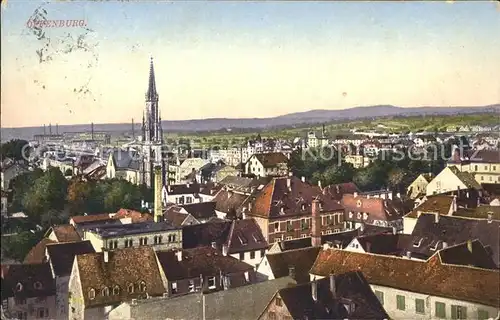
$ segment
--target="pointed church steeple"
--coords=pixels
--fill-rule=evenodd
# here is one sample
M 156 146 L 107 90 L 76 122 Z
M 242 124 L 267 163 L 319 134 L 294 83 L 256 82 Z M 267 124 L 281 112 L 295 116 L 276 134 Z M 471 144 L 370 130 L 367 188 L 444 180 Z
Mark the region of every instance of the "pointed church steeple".
M 147 101 L 154 101 L 157 99 L 157 95 L 155 79 L 154 68 L 153 62 L 153 58 L 151 56 L 150 65 L 149 80 L 147 94 L 146 92 L 146 97 Z

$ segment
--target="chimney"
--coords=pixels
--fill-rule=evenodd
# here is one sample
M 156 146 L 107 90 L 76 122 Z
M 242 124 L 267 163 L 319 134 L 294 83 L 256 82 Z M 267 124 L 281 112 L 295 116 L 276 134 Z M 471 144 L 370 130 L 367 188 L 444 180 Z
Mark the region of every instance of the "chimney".
M 211 242 L 211 247 L 215 249 L 217 249 L 217 245 L 215 241 L 213 242 Z
M 290 266 L 288 267 L 289 271 L 289 275 L 288 273 L 289 277 L 291 277 L 293 279 L 295 279 L 296 274 L 295 273 L 295 268 L 294 266 Z
M 452 203 L 452 212 L 455 213 L 457 212 L 457 197 L 456 194 L 453 198 Z
M 163 217 L 162 194 L 162 189 L 163 185 L 161 168 L 160 166 L 156 166 L 154 170 L 154 221 L 157 222 L 161 222 L 164 220 Z
M 444 249 L 448 247 L 448 246 L 447 242 L 443 242 L 442 244 L 442 248 Z
M 223 256 L 227 256 L 228 252 L 228 245 L 224 244 L 222 247 L 222 252 Z
M 318 299 L 317 282 L 315 281 L 314 281 L 312 282 L 311 283 L 311 287 L 312 293 L 311 291 L 312 297 L 312 299 L 316 302 Z
M 407 251 L 406 253 L 406 257 L 409 259 L 411 259 L 411 251 Z
M 321 190 L 322 188 L 322 184 L 321 180 L 318 180 L 318 186 Z
M 252 202 L 250 202 L 252 201 L 248 202 L 248 212 L 250 212 L 251 214 L 252 210 Z
M 366 249 L 367 253 L 370 253 L 371 251 L 371 242 L 367 242 L 366 245 Z
M 291 178 L 287 178 L 287 188 L 291 193 Z
M 397 233 L 397 229 L 394 225 L 392 228 L 393 235 L 396 235 Z
M 369 199 L 370 199 L 370 194 L 366 194 L 366 198 Z
M 233 194 L 233 190 L 229 190 L 228 193 L 228 200 Z
M 330 290 L 334 299 L 336 299 L 336 287 L 335 278 L 333 274 L 331 274 L 329 275 L 330 285 Z
M 182 262 L 183 259 L 182 254 L 182 250 L 178 250 L 176 253 L 177 260 L 178 262 Z
M 435 218 L 435 223 L 438 224 L 439 222 L 439 215 L 440 217 L 439 212 L 435 212 L 434 214 Z
M 401 198 L 401 194 L 398 192 L 396 195 L 396 197 L 400 199 Z
M 313 199 L 312 204 L 312 246 L 314 247 L 321 246 L 321 226 L 320 205 L 320 201 L 316 199 Z
M 354 192 L 353 195 L 355 198 L 359 195 L 358 194 L 357 192 Z
M 230 277 L 228 275 L 224 275 L 223 278 L 223 284 L 224 290 L 228 290 L 230 287 Z
M 365 224 L 363 223 L 361 223 L 360 228 L 361 233 L 363 233 L 365 229 Z
M 467 248 L 470 253 L 472 253 L 472 248 L 473 250 L 472 245 L 472 240 L 469 239 L 467 242 Z
M 301 180 L 304 184 L 305 182 L 306 181 L 304 176 L 303 177 L 302 175 Z
M 102 251 L 103 249 L 103 258 L 105 263 L 109 262 L 109 252 L 107 248 L 103 248 Z
M 492 212 L 488 212 L 488 216 L 487 214 L 488 219 L 488 223 L 492 223 L 493 219 L 493 214 Z
M 393 194 L 394 193 L 390 192 L 388 194 L 388 199 L 391 200 L 393 199 Z

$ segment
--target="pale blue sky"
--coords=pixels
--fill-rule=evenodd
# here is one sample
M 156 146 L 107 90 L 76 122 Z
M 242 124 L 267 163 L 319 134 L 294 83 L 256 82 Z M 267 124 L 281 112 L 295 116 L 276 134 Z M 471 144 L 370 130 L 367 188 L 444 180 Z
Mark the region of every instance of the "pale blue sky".
M 52 49 L 59 52 L 51 62 L 40 64 L 35 50 L 45 45 L 26 30 L 26 21 L 42 2 L 9 0 L 2 13 L 2 126 L 24 126 L 50 122 L 55 123 L 120 122 L 141 118 L 150 54 L 154 54 L 161 111 L 164 119 L 186 119 L 210 117 L 262 117 L 320 108 L 337 109 L 360 105 L 389 104 L 408 106 L 433 105 L 482 105 L 500 102 L 500 10 L 495 2 L 369 2 L 235 2 L 181 1 L 175 2 L 55 1 L 44 5 L 49 19 L 84 19 L 93 31 L 90 43 L 98 43 L 92 54 L 98 55 L 98 64 L 89 67 L 91 53 L 61 54 L 60 42 L 68 33 L 75 38 L 85 30 L 79 28 L 50 28 L 45 31 L 55 44 Z M 76 94 L 74 90 L 88 83 L 89 94 Z

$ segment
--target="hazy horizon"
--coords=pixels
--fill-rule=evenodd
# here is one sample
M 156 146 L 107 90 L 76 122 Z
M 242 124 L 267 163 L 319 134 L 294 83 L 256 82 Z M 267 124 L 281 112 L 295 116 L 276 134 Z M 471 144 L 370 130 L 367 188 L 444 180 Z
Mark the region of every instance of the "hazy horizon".
M 86 19 L 87 28 L 45 28 L 45 39 L 38 40 L 25 25 L 41 1 L 9 1 L 2 9 L 2 69 L 1 127 L 36 127 L 49 123 L 63 125 L 98 123 L 104 124 L 141 122 L 149 69 L 149 57 L 154 56 L 157 87 L 160 97 L 159 105 L 163 120 L 184 120 L 214 118 L 265 118 L 318 109 L 336 110 L 362 106 L 385 105 L 414 107 L 427 106 L 485 106 L 500 102 L 500 60 L 500 40 L 495 30 L 500 30 L 500 13 L 495 2 L 329 2 L 142 2 L 88 2 L 54 1 L 43 6 L 49 20 Z M 36 51 L 43 47 L 49 48 L 43 57 L 50 56 L 52 60 L 41 63 Z M 85 38 L 76 46 L 78 37 L 87 32 Z

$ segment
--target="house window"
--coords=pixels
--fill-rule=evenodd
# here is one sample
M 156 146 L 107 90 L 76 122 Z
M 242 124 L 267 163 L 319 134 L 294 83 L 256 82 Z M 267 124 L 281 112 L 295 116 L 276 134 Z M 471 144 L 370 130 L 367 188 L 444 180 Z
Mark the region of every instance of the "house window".
M 26 320 L 27 318 L 27 312 L 18 312 L 17 314 L 17 318 L 20 320 Z
M 255 259 L 255 251 L 251 251 L 250 254 L 250 259 Z
M 145 292 L 146 290 L 146 283 L 143 281 L 141 281 L 139 285 L 139 288 L 140 292 Z
M 496 170 L 496 166 L 492 166 L 492 171 L 495 171 Z
M 435 305 L 435 316 L 439 318 L 446 318 L 446 308 L 445 304 L 440 302 L 436 302 Z
M 287 221 L 287 231 L 292 231 L 294 230 L 292 221 Z
M 479 309 L 478 312 L 478 319 L 481 320 L 485 320 L 489 319 L 489 313 L 487 311 Z
M 125 248 L 128 248 L 133 246 L 133 240 L 131 239 L 126 239 L 125 242 Z
M 49 316 L 48 313 L 48 309 L 46 308 L 39 308 L 38 311 L 38 318 L 44 318 Z
M 88 293 L 88 298 L 91 300 L 95 299 L 95 290 L 92 288 L 91 288 Z
M 397 309 L 400 310 L 405 310 L 405 297 L 401 295 L 398 295 L 396 296 L 397 300 Z
M 194 280 L 189 280 L 189 284 L 188 288 L 189 292 L 193 292 L 195 291 L 195 287 Z
M 172 294 L 176 294 L 177 292 L 177 284 L 176 282 L 172 282 L 171 285 Z
M 275 222 L 274 224 L 274 228 L 275 232 L 278 231 L 279 231 L 279 222 Z
M 119 295 L 120 293 L 120 287 L 116 285 L 115 287 L 114 285 L 113 291 L 113 295 Z
M 42 285 L 41 282 L 37 281 L 34 283 L 34 287 L 36 290 L 40 290 L 42 289 Z
M 161 244 L 162 242 L 162 235 L 158 236 L 158 244 Z
M 287 235 L 286 240 L 291 240 L 294 238 L 292 236 L 288 236 Z
M 239 260 L 244 260 L 244 252 L 240 252 L 239 255 Z
M 383 304 L 384 306 L 384 293 L 380 291 L 376 290 L 375 289 L 375 294 L 382 306 Z
M 26 304 L 26 299 L 24 298 L 15 298 L 15 304 L 18 305 L 22 305 Z
M 134 292 L 134 286 L 131 282 L 130 284 L 129 282 L 127 290 L 129 294 L 135 293 Z
M 278 319 L 276 317 L 276 313 L 272 311 L 269 311 L 268 316 L 269 320 L 274 320 Z
M 116 249 L 118 246 L 118 241 L 114 240 L 116 241 L 110 241 L 108 247 L 109 245 L 109 249 Z
M 451 308 L 451 318 L 454 319 L 467 319 L 467 311 L 466 307 L 462 306 L 452 305 Z
M 265 256 L 265 250 L 261 250 L 260 253 L 262 258 L 263 257 Z
M 216 282 L 215 277 L 208 277 L 208 288 L 211 289 L 215 289 L 216 287 Z
M 275 301 L 275 305 L 278 306 L 282 306 L 282 299 L 280 297 L 276 297 Z
M 425 301 L 422 299 L 416 299 L 415 301 L 415 305 L 416 313 L 423 314 L 425 314 Z
M 104 287 L 101 291 L 102 296 L 107 297 L 105 296 L 109 296 L 109 289 L 108 287 Z

